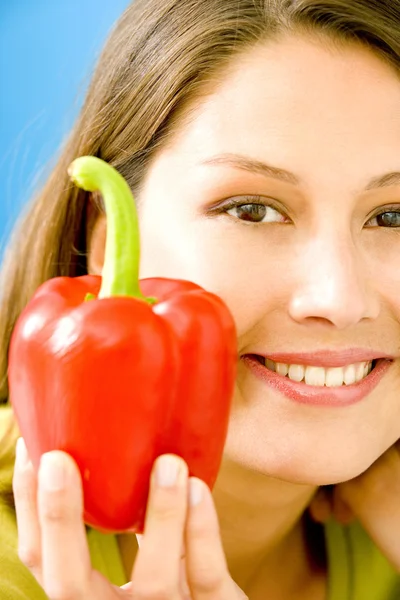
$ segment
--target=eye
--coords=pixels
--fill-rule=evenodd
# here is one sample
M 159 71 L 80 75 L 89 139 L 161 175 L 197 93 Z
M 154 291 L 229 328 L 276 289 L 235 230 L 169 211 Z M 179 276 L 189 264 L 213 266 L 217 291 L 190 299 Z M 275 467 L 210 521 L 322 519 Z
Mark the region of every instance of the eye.
M 396 208 L 396 210 L 388 210 L 380 213 L 368 221 L 367 225 L 371 227 L 399 228 L 400 228 L 400 208 Z
M 259 223 L 286 222 L 286 218 L 276 209 L 271 206 L 260 203 L 252 202 L 253 203 L 245 202 L 235 202 L 232 206 L 232 204 L 225 207 L 225 212 L 231 216 L 236 218 L 239 220 L 254 223 Z

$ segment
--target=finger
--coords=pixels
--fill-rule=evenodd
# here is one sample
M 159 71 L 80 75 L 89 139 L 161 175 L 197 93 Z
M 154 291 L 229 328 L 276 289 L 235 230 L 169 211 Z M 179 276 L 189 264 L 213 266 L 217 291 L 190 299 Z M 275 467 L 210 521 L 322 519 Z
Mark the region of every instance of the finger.
M 332 515 L 332 505 L 330 496 L 324 489 L 320 488 L 312 499 L 310 504 L 308 508 L 310 516 L 315 521 L 319 523 L 324 523 L 330 519 Z
M 83 502 L 82 485 L 79 471 L 73 460 L 66 453 L 55 451 L 44 454 L 41 460 L 38 477 L 38 502 L 39 516 L 42 533 L 42 564 L 43 586 L 49 597 L 64 600 L 70 599 L 77 600 L 90 597 L 87 592 L 90 584 L 91 570 L 91 564 L 85 529 L 82 518 L 83 512 Z
M 184 546 L 181 553 L 180 568 L 180 593 L 184 600 L 190 600 L 190 591 L 187 580 L 186 571 L 186 558 Z M 138 543 L 139 550 L 142 543 L 142 534 L 136 534 L 136 538 Z M 120 588 L 123 589 L 132 590 L 132 584 L 131 582 Z
M 346 503 L 372 539 L 394 566 L 400 571 L 400 545 L 398 536 L 393 533 L 400 529 L 400 507 L 399 503 L 400 491 L 400 457 L 398 452 L 393 446 L 362 475 L 341 485 L 341 493 Z
M 41 534 L 37 509 L 37 478 L 30 460 L 27 451 L 23 438 L 19 438 L 17 442 L 16 451 L 16 459 L 13 480 L 13 488 L 15 503 L 18 532 L 18 554 L 20 559 L 31 572 L 40 584 L 42 583 L 41 562 Z
M 183 534 L 186 517 L 187 503 L 187 483 L 188 471 L 186 463 L 178 457 L 171 455 L 165 455 L 157 459 L 152 473 L 150 491 L 144 531 L 140 543 L 140 549 L 134 566 L 132 578 L 132 585 L 134 592 L 138 597 L 179 599 L 180 582 L 180 564 L 183 542 Z
M 191 594 L 189 585 L 187 577 L 186 566 L 186 552 L 184 548 L 183 550 L 180 562 L 180 593 L 183 600 L 191 600 Z
M 133 588 L 132 587 L 132 582 L 128 582 L 128 583 L 120 587 L 121 590 L 127 591 L 131 592 Z
M 221 540 L 217 515 L 209 488 L 204 482 L 196 478 L 191 478 L 189 482 L 189 507 L 186 531 L 186 554 L 188 583 L 194 600 L 210 600 L 216 598 L 220 600 L 231 600 L 245 597 L 233 581 L 229 574 Z
M 347 503 L 343 499 L 340 486 L 339 486 L 334 490 L 333 497 L 333 513 L 334 517 L 340 524 L 344 525 L 348 525 L 356 519 L 353 512 Z

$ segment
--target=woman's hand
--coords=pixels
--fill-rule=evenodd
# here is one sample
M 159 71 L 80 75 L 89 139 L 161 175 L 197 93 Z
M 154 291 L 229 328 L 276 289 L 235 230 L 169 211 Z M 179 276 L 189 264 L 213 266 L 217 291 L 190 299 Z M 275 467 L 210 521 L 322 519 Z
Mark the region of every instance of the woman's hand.
M 313 500 L 310 507 L 311 516 L 317 521 L 324 522 L 332 515 L 339 523 L 348 524 L 356 518 L 377 546 L 400 574 L 400 441 L 386 452 L 366 471 L 358 477 L 335 486 L 329 494 L 323 488 L 319 491 Z
M 151 487 L 144 532 L 133 570 L 131 583 L 121 588 L 112 585 L 99 573 L 92 569 L 82 516 L 83 508 L 81 479 L 77 466 L 67 454 L 60 452 L 47 453 L 42 459 L 37 478 L 27 454 L 24 443 L 21 438 L 18 443 L 14 480 L 14 489 L 19 535 L 19 556 L 41 585 L 51 600 L 146 600 L 156 599 L 175 600 L 242 600 L 246 598 L 229 575 L 219 533 L 218 521 L 211 494 L 207 486 L 200 480 L 188 477 L 186 464 L 179 458 L 167 455 L 157 460 L 152 474 Z

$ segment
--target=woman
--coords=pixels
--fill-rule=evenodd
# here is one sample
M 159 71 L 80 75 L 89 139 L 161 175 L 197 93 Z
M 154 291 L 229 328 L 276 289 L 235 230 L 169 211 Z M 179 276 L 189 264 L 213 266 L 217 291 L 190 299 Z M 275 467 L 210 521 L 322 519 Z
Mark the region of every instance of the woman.
M 80 480 L 74 463 L 63 453 L 45 454 L 37 480 L 21 440 L 13 479 L 21 558 L 34 577 L 16 559 L 14 513 L 4 505 L 3 555 L 10 575 L 4 588 L 11 598 L 42 598 L 39 584 L 51 599 L 153 598 L 207 600 L 263 599 L 284 600 L 392 600 L 400 595 L 399 497 L 400 461 L 396 443 L 400 436 L 399 370 L 400 290 L 400 110 L 400 2 L 366 0 L 138 0 L 130 6 L 115 29 L 100 60 L 82 114 L 42 194 L 34 201 L 12 244 L 4 271 L 1 312 L 1 398 L 7 403 L 7 346 L 16 318 L 39 284 L 52 276 L 102 272 L 106 223 L 100 199 L 77 190 L 68 182 L 67 167 L 77 155 L 97 155 L 114 165 L 127 179 L 138 201 L 143 248 L 141 275 L 189 279 L 220 295 L 231 309 L 238 329 L 238 377 L 224 459 L 213 497 L 199 480 L 188 481 L 186 465 L 175 457 L 160 457 L 155 467 L 146 526 L 138 554 L 134 536 L 106 537 L 83 528 Z M 13 462 L 13 433 L 4 436 L 4 469 Z

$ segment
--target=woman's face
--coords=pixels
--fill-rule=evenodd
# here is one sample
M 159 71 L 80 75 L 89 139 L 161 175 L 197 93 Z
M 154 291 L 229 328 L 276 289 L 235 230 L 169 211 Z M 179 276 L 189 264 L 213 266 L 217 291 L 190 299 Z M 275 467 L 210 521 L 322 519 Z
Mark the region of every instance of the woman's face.
M 256 48 L 235 61 L 217 89 L 199 103 L 173 139 L 155 158 L 141 192 L 142 277 L 159 276 L 190 279 L 223 297 L 237 322 L 239 367 L 226 455 L 245 466 L 285 480 L 317 484 L 333 483 L 357 476 L 400 437 L 400 81 L 394 71 L 368 50 L 353 45 L 341 50 L 314 40 L 292 38 Z M 353 383 L 369 370 L 371 360 L 387 356 L 394 361 L 379 363 L 366 382 Z M 261 364 L 266 357 L 272 358 L 267 367 Z

